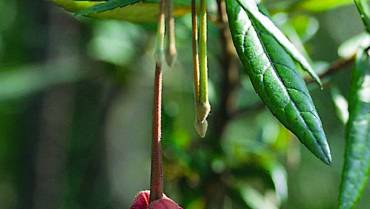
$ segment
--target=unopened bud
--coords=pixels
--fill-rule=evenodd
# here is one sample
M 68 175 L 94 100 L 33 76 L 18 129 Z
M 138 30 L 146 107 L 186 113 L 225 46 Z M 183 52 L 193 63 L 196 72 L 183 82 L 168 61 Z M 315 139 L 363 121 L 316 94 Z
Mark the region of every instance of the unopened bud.
M 150 191 L 146 190 L 144 191 L 142 191 L 137 194 L 131 207 L 129 208 L 132 209 L 182 209 L 178 204 L 169 198 L 165 195 L 163 195 L 163 197 L 161 199 L 153 201 L 154 202 L 150 203 Z

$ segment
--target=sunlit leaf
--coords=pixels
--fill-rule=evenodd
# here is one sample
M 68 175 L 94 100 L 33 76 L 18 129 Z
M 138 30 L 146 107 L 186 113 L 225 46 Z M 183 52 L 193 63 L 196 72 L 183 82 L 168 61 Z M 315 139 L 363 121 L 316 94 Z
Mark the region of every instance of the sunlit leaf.
M 114 9 L 108 11 L 90 14 L 86 16 L 101 19 L 112 19 L 121 20 L 139 23 L 152 22 L 156 22 L 159 9 L 158 4 L 158 0 L 147 0 L 149 1 L 140 2 L 123 7 L 118 7 Z M 77 13 L 86 9 L 91 8 L 100 4 L 105 3 L 105 1 L 84 1 L 62 0 L 50 0 L 60 6 L 71 12 Z M 174 16 L 181 16 L 186 14 L 190 12 L 190 7 L 183 4 L 175 4 L 173 12 Z M 110 9 L 110 7 L 103 7 L 102 10 L 106 9 Z
M 307 10 L 315 12 L 321 12 L 327 10 L 333 9 L 339 7 L 349 5 L 353 3 L 353 0 L 302 0 L 293 6 L 294 8 Z

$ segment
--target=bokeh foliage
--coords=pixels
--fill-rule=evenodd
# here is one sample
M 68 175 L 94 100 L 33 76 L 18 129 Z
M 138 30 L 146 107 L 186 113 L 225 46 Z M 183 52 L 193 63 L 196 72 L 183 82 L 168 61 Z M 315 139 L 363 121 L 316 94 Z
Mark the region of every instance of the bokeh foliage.
M 47 208 L 76 209 L 127 208 L 137 191 L 148 188 L 149 183 L 151 96 L 153 69 L 153 52 L 155 24 L 134 24 L 126 22 L 93 20 L 81 17 L 75 18 L 49 2 L 17 0 L 11 1 L 0 0 L 0 130 L 0 209 L 40 209 Z M 337 195 L 340 180 L 344 142 L 344 126 L 336 116 L 330 91 L 327 87 L 322 91 L 313 85 L 309 86 L 332 148 L 334 161 L 332 167 L 325 166 L 312 156 L 297 143 L 292 134 L 280 125 L 270 112 L 263 108 L 246 75 L 236 70 L 240 83 L 232 94 L 235 110 L 244 110 L 234 114 L 232 118 L 222 118 L 224 54 L 220 38 L 219 25 L 211 21 L 209 25 L 209 35 L 210 103 L 214 106 L 210 118 L 210 129 L 206 139 L 200 140 L 193 129 L 194 118 L 191 63 L 190 15 L 177 18 L 177 35 L 178 59 L 174 69 L 165 71 L 163 118 L 166 187 L 166 191 L 186 209 L 210 208 L 295 209 L 332 209 L 338 205 Z M 351 49 L 342 47 L 338 55 L 337 50 L 341 43 L 362 32 L 361 20 L 352 1 L 285 0 L 263 1 L 272 13 L 275 21 L 301 50 L 304 46 L 314 63 L 317 71 L 323 70 L 341 55 L 350 54 Z M 348 95 L 350 67 L 326 78 L 344 94 Z M 210 20 L 216 17 L 215 2 L 209 1 Z M 366 209 L 370 203 L 368 198 L 363 198 L 358 208 Z

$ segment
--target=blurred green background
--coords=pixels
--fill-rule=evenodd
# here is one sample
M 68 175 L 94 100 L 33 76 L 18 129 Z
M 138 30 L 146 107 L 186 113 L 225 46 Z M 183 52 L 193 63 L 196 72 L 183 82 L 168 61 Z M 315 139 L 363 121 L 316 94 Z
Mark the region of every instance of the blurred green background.
M 153 24 L 137 25 L 126 22 L 94 20 L 86 18 L 77 18 L 47 1 L 0 0 L 0 209 L 109 209 L 128 208 L 136 193 L 141 190 L 149 189 L 152 85 L 154 70 L 153 52 L 155 28 Z M 210 89 L 212 110 L 209 121 L 210 127 L 206 139 L 200 139 L 196 134 L 193 127 L 194 118 L 191 49 L 191 17 L 187 15 L 176 19 L 178 58 L 173 69 L 164 69 L 163 140 L 165 166 L 166 194 L 187 209 L 229 209 L 233 208 L 270 209 L 333 209 L 337 207 L 337 198 L 343 160 L 344 140 L 344 126 L 337 117 L 329 89 L 334 85 L 347 95 L 350 75 L 350 70 L 343 70 L 330 77 L 330 86 L 321 91 L 314 85 L 309 85 L 314 100 L 326 131 L 334 159 L 331 167 L 325 165 L 315 158 L 265 109 L 259 105 L 260 101 L 243 70 L 236 74 L 238 84 L 231 94 L 235 109 L 242 109 L 230 118 L 223 118 L 224 58 L 219 26 L 212 20 L 209 24 L 209 68 L 211 80 Z M 295 43 L 306 47 L 306 51 L 320 70 L 338 58 L 337 48 L 341 43 L 363 31 L 360 19 L 351 1 L 314 1 L 270 0 L 265 2 L 274 19 Z M 370 209 L 370 184 L 357 209 Z M 216 3 L 209 0 L 210 20 L 215 19 Z M 329 2 L 339 5 L 318 11 L 313 8 Z

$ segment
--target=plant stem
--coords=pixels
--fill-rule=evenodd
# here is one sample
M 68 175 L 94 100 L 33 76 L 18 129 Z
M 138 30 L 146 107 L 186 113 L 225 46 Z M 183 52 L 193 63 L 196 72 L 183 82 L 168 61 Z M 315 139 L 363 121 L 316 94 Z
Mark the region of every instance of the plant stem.
M 201 94 L 200 79 L 202 79 L 200 76 L 200 70 L 199 51 L 198 46 L 199 48 L 198 37 L 199 36 L 198 29 L 198 24 L 196 4 L 196 0 L 192 0 L 192 6 L 191 4 L 192 10 L 192 50 L 193 68 L 194 90 L 195 100 L 196 120 L 194 125 L 197 132 L 201 137 L 204 137 L 206 133 L 208 125 L 207 121 L 205 119 L 208 114 L 207 109 L 205 112 L 203 108 L 207 106 L 203 104 L 205 103 L 201 103 Z
M 161 64 L 157 62 L 156 64 L 154 84 L 154 90 L 153 109 L 152 124 L 153 128 L 152 133 L 152 145 L 151 168 L 150 202 L 157 200 L 162 198 L 163 194 L 163 171 L 162 164 L 161 145 L 160 140 L 161 142 L 161 111 L 162 89 L 162 68 Z
M 194 84 L 195 102 L 198 103 L 199 101 L 199 63 L 198 44 L 198 23 L 196 7 L 196 0 L 192 0 L 191 9 L 192 7 L 192 50 L 193 68 Z
M 192 2 L 193 26 L 193 42 L 194 76 L 194 80 L 196 96 L 196 116 L 195 127 L 198 133 L 202 137 L 204 137 L 206 133 L 208 125 L 207 118 L 211 109 L 209 104 L 208 97 L 208 85 L 207 52 L 207 9 L 206 0 L 200 0 L 200 12 L 199 16 L 200 20 L 199 41 L 198 45 L 199 49 L 199 57 L 198 57 L 196 41 L 197 43 L 197 29 L 196 31 L 197 24 L 195 15 L 196 11 L 195 7 L 196 7 L 195 1 Z M 199 67 L 195 65 L 198 61 Z
M 164 46 L 165 26 L 165 13 L 167 0 L 161 0 L 160 2 L 159 9 L 158 22 L 156 38 L 155 55 L 156 63 L 160 63 L 160 64 L 162 68 L 162 63 L 164 59 Z
M 200 0 L 200 15 L 199 45 L 199 53 L 200 69 L 199 73 L 200 79 L 200 97 L 199 99 L 201 103 L 208 103 L 208 84 L 207 53 L 207 7 L 206 0 Z
M 165 23 L 165 16 L 166 0 L 160 0 L 160 12 L 158 18 L 157 42 L 156 49 L 156 64 L 155 68 L 154 89 L 153 107 L 152 120 L 152 142 L 151 165 L 151 171 L 150 194 L 150 202 L 157 200 L 162 198 L 163 194 L 163 168 L 162 164 L 161 143 L 161 120 L 162 86 L 162 73 L 163 55 L 164 45 Z

